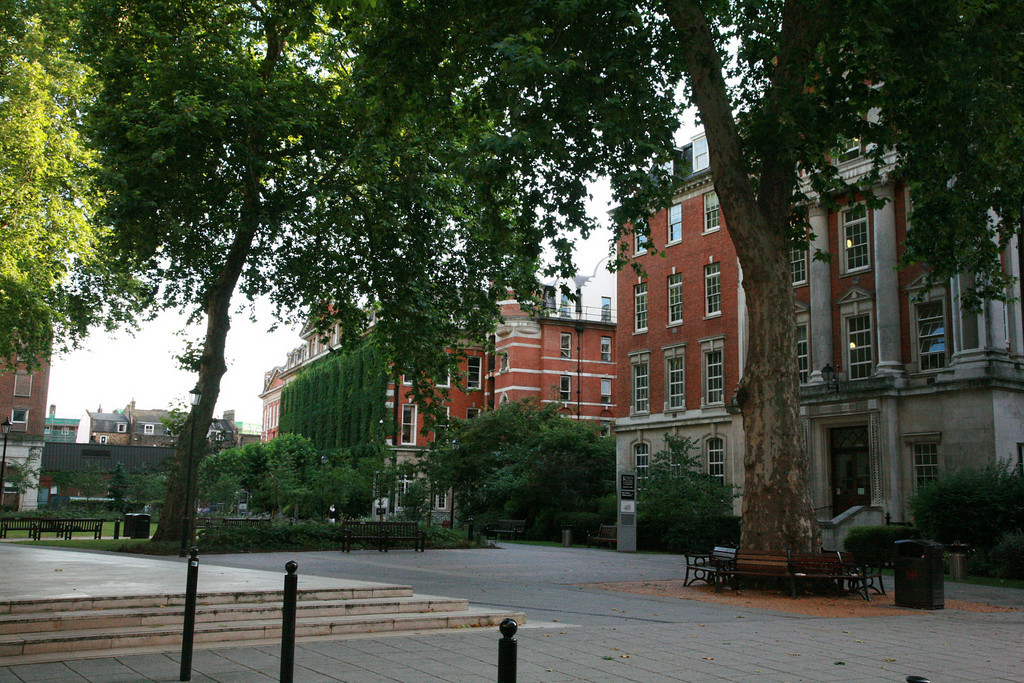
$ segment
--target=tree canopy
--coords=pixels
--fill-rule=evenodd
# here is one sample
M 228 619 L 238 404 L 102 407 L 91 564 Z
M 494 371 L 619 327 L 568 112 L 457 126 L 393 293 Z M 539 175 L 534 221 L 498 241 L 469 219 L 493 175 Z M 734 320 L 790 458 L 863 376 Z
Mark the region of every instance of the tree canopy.
M 31 364 L 39 357 L 50 358 L 51 346 L 62 351 L 80 341 L 94 324 L 112 327 L 131 318 L 140 293 L 129 275 L 116 272 L 104 260 L 101 249 L 107 229 L 93 220 L 104 198 L 91 179 L 97 158 L 80 136 L 80 118 L 94 91 L 90 72 L 77 58 L 70 45 L 70 15 L 62 3 L 39 0 L 1 0 L 0 7 L 0 235 L 0 364 L 14 363 L 18 356 Z
M 612 214 L 619 235 L 647 231 L 646 217 L 668 204 L 677 185 L 664 169 L 681 104 L 696 107 L 708 141 L 714 183 L 742 269 L 749 329 L 746 363 L 736 398 L 746 434 L 743 543 L 751 547 L 811 549 L 818 545 L 799 419 L 789 247 L 807 238 L 807 203 L 831 206 L 857 195 L 874 208 L 887 200 L 873 191 L 885 179 L 904 179 L 914 191 L 908 261 L 925 261 L 937 281 L 967 271 L 975 276 L 975 297 L 1008 296 L 1000 251 L 1015 230 L 1021 188 L 1023 7 L 1013 0 L 979 0 L 868 2 L 864 0 L 598 1 L 511 0 L 503 3 L 450 2 L 442 12 L 429 2 L 384 0 L 366 6 L 367 36 L 354 72 L 380 95 L 400 83 L 388 111 L 417 107 L 426 96 L 452 120 L 467 112 L 455 105 L 473 101 L 472 116 L 489 120 L 477 148 L 499 177 L 516 176 L 517 208 L 535 206 L 567 224 L 586 224 L 576 209 L 586 194 L 582 181 L 594 174 L 608 174 L 618 207 Z M 854 139 L 873 167 L 857 177 L 842 177 L 831 161 Z

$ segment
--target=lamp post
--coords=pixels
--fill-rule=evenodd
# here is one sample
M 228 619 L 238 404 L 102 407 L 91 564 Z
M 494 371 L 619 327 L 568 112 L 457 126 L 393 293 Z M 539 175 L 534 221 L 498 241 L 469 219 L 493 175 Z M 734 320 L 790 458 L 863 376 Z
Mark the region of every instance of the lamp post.
M 195 408 L 200 402 L 203 394 L 197 382 L 196 388 L 189 392 L 191 408 L 190 423 L 190 435 L 187 453 L 187 465 L 186 492 L 182 522 L 181 543 L 179 557 L 185 557 L 187 547 L 191 541 L 192 517 L 194 510 L 192 499 L 192 479 L 195 421 Z
M 6 418 L 0 425 L 4 440 L 3 447 L 2 460 L 0 460 L 0 507 L 2 509 L 5 484 L 6 464 L 6 455 L 8 436 L 12 428 L 12 424 L 9 418 Z
M 832 368 L 831 364 L 827 364 L 821 369 L 821 374 L 827 389 L 838 393 L 840 389 L 838 377 L 836 371 Z

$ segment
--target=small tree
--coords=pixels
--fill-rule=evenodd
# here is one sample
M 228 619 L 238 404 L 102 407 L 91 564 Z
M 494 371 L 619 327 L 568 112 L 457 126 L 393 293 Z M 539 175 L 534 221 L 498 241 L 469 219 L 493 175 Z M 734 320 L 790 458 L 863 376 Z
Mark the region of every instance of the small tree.
M 113 469 L 109 482 L 109 495 L 113 499 L 112 508 L 117 511 L 123 513 L 127 512 L 131 506 L 128 498 L 130 486 L 130 482 L 128 473 L 123 463 L 118 462 Z
M 666 448 L 653 455 L 648 471 L 639 488 L 637 504 L 638 530 L 641 545 L 681 552 L 705 552 L 714 545 L 731 539 L 719 536 L 729 532 L 721 520 L 730 514 L 732 499 L 737 495 L 734 487 L 725 485 L 719 478 L 702 471 L 702 461 L 694 452 L 697 444 L 694 440 L 684 437 L 666 436 Z
M 18 463 L 13 461 L 9 465 L 9 470 L 5 478 L 5 484 L 15 489 L 18 493 L 19 497 L 24 495 L 32 488 L 38 485 L 40 471 L 37 466 L 40 459 L 39 453 L 37 449 L 32 449 L 28 457 L 25 461 Z

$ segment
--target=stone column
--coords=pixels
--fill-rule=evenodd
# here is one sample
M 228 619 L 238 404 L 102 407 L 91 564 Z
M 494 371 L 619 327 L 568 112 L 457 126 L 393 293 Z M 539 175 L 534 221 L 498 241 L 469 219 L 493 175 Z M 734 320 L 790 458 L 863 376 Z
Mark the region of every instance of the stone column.
M 815 252 L 829 253 L 829 231 L 827 210 L 820 206 L 812 206 L 809 212 L 809 221 L 812 232 L 811 249 L 811 260 L 809 265 L 810 313 L 810 383 L 822 383 L 821 368 L 826 364 L 831 364 L 833 355 L 832 322 L 833 309 L 831 289 L 831 264 L 825 261 L 815 260 L 813 256 Z
M 876 375 L 902 375 L 905 369 L 901 359 L 900 295 L 897 268 L 898 257 L 892 184 L 887 184 L 875 189 L 875 195 L 886 201 L 883 206 L 873 211 L 875 302 L 875 314 L 877 330 L 877 352 Z

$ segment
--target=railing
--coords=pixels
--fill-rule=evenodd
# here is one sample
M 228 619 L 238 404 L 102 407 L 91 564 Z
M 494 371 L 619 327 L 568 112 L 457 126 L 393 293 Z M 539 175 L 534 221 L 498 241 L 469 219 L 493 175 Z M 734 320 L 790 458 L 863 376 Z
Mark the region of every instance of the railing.
M 611 323 L 616 322 L 616 311 L 610 307 L 602 307 L 584 306 L 578 309 L 574 304 L 569 303 L 557 306 L 549 302 L 540 310 L 540 315 L 550 318 L 560 318 L 568 321 L 576 320 Z

